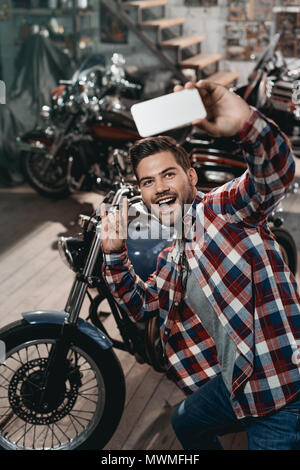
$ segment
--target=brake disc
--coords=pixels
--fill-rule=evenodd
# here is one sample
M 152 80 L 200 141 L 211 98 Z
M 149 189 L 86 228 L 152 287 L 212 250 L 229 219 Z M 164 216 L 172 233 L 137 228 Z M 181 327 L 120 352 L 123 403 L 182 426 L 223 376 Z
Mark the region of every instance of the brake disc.
M 51 405 L 41 402 L 45 387 L 44 381 L 48 362 L 48 358 L 39 358 L 28 361 L 17 370 L 10 382 L 8 390 L 8 398 L 12 409 L 18 417 L 31 424 L 40 425 L 51 424 L 60 420 L 70 413 L 78 397 L 78 391 L 81 384 L 79 369 L 69 364 L 68 371 L 63 389 L 55 399 L 55 403 Z

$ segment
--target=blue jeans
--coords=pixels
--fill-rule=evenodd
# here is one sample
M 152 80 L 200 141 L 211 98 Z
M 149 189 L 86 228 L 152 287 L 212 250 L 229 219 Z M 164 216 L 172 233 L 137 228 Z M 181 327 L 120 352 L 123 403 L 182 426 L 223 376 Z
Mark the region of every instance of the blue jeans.
M 197 391 L 187 397 L 176 409 L 172 417 L 172 425 L 177 437 L 184 449 L 195 450 L 224 450 L 217 436 L 238 432 L 246 432 L 248 439 L 248 450 L 300 450 L 300 396 L 276 412 L 263 417 L 249 417 L 237 420 L 229 399 L 230 395 L 220 374 L 202 386 Z

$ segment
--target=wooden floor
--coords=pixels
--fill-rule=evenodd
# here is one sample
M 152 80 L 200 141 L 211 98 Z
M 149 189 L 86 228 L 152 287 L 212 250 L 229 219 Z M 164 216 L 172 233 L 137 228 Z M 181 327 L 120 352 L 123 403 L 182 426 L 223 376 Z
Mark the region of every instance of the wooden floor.
M 79 213 L 91 214 L 93 209 L 102 201 L 102 196 L 89 193 L 81 193 L 62 201 L 52 201 L 41 197 L 26 185 L 13 188 L 0 188 L 0 327 L 21 318 L 21 312 L 36 309 L 50 309 L 59 310 L 64 309 L 70 287 L 73 281 L 73 274 L 61 261 L 57 248 L 57 240 L 59 236 L 76 234 L 79 229 L 76 224 Z M 184 398 L 182 392 L 162 374 L 153 371 L 151 367 L 143 364 L 138 364 L 132 356 L 124 352 L 116 351 L 122 364 L 126 379 L 127 392 L 125 409 L 120 425 L 106 448 L 110 450 L 158 450 L 181 449 L 170 425 L 170 417 L 177 404 Z M 296 241 L 300 261 L 300 236 L 299 232 L 300 210 L 300 192 L 284 203 L 285 226 L 290 229 Z M 239 436 L 229 436 L 223 440 L 227 449 L 245 448 L 245 441 Z M 109 316 L 106 320 L 106 328 L 113 333 L 114 325 L 113 318 Z M 298 180 L 300 175 L 300 159 L 297 163 Z M 84 304 L 84 313 L 86 318 L 88 304 Z M 299 273 L 297 279 L 299 284 Z

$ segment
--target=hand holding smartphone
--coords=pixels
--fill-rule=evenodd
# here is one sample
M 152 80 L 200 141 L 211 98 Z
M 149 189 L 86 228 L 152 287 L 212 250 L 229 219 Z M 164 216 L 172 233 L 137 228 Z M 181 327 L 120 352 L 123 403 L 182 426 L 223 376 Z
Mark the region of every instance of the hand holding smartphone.
M 172 93 L 136 104 L 131 107 L 131 112 L 138 131 L 141 137 L 146 137 L 161 134 L 169 130 L 188 125 L 195 121 L 206 117 L 206 111 L 199 93 L 196 88 L 192 88 Z

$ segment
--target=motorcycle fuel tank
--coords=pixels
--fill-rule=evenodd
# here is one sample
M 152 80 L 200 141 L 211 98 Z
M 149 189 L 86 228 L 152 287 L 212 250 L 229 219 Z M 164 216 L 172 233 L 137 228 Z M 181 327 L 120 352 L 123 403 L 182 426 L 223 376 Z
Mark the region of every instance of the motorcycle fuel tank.
M 156 269 L 158 255 L 163 250 L 171 245 L 174 240 L 174 234 L 173 229 L 163 228 L 157 220 L 151 219 L 146 222 L 146 219 L 140 218 L 137 223 L 132 226 L 129 223 L 127 242 L 128 255 L 136 273 L 145 281 Z
M 141 138 L 137 131 L 133 121 L 128 117 L 124 114 L 120 112 L 108 111 L 102 112 L 102 120 L 92 123 L 92 131 L 96 137 L 105 140 L 129 141 L 133 141 Z

